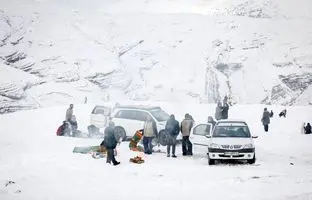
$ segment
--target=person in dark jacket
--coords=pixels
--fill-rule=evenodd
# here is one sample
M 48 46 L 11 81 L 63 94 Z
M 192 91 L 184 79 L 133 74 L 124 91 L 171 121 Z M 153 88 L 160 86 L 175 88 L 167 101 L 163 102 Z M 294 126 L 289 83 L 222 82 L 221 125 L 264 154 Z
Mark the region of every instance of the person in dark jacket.
M 228 114 L 229 106 L 226 102 L 222 107 L 221 115 L 221 119 L 228 119 Z
M 192 150 L 192 144 L 189 139 L 190 133 L 194 123 L 191 116 L 187 113 L 185 114 L 185 118 L 181 123 L 180 129 L 182 134 L 182 152 L 183 156 L 189 155 L 193 155 Z
M 310 123 L 306 123 L 308 124 L 304 127 L 305 134 L 311 134 L 312 133 L 311 128 L 311 127 Z
M 222 119 L 222 106 L 221 102 L 218 102 L 215 113 L 215 119 L 218 120 Z
M 175 121 L 175 117 L 172 113 L 170 116 L 170 118 L 166 123 L 165 130 L 167 138 L 167 157 L 170 157 L 170 150 L 172 145 L 172 157 L 178 157 L 175 155 L 176 143 L 176 138 L 178 135 L 180 130 L 179 123 L 176 119 Z
M 267 108 L 264 108 L 264 111 L 262 116 L 261 121 L 263 124 L 265 132 L 268 132 L 270 121 L 270 112 L 268 112 Z
M 143 128 L 144 132 L 143 142 L 144 148 L 145 155 L 146 154 L 152 154 L 152 142 L 153 138 L 157 136 L 157 127 L 155 121 L 150 117 L 152 116 L 148 116 Z
M 114 151 L 114 150 L 116 147 L 118 142 L 117 141 L 115 134 L 115 126 L 113 121 L 110 121 L 109 124 L 109 126 L 105 128 L 104 133 L 104 139 L 102 143 L 101 142 L 101 146 L 103 146 L 106 148 L 107 152 L 107 163 L 111 164 L 112 161 L 113 165 L 117 165 L 121 163 L 119 162 L 117 162 L 115 158 Z

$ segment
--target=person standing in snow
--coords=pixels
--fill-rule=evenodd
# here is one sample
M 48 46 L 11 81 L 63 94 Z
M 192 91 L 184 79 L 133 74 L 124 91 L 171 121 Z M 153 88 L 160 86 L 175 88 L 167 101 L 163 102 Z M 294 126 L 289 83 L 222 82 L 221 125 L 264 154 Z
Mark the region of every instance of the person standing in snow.
M 216 108 L 215 115 L 215 119 L 218 120 L 222 119 L 222 105 L 220 101 L 219 101 Z
M 189 155 L 193 155 L 192 150 L 192 144 L 189 139 L 190 133 L 194 123 L 191 117 L 187 112 L 185 115 L 185 118 L 181 123 L 180 129 L 183 137 L 182 138 L 182 155 L 184 156 Z
M 224 104 L 223 105 L 221 113 L 221 119 L 228 119 L 228 115 L 229 105 L 226 103 Z
M 312 133 L 311 128 L 311 127 L 310 123 L 306 123 L 308 124 L 304 127 L 305 134 L 311 134 Z
M 71 122 L 71 121 L 73 114 L 73 106 L 74 108 L 73 104 L 70 104 L 70 105 L 66 112 L 65 121 Z
M 265 132 L 268 132 L 270 121 L 270 112 L 268 112 L 267 108 L 264 108 L 264 111 L 262 116 L 261 121 L 263 124 Z
M 121 163 L 116 161 L 114 153 L 114 149 L 116 148 L 118 142 L 117 141 L 115 134 L 115 125 L 113 121 L 110 121 L 109 124 L 109 126 L 105 128 L 104 133 L 104 139 L 102 143 L 101 142 L 101 146 L 103 146 L 106 148 L 107 152 L 107 163 L 111 164 L 112 161 L 113 165 L 118 165 Z
M 176 119 L 175 121 L 175 116 L 172 114 L 171 113 L 169 120 L 166 122 L 165 129 L 166 134 L 167 138 L 167 157 L 170 157 L 170 150 L 172 145 L 172 157 L 176 158 L 177 156 L 175 155 L 176 145 L 176 139 L 178 135 L 180 130 L 179 123 Z
M 157 127 L 155 121 L 150 117 L 152 116 L 148 116 L 146 121 L 144 125 L 144 135 L 143 140 L 144 150 L 145 154 L 152 154 L 152 142 L 153 138 L 157 135 Z

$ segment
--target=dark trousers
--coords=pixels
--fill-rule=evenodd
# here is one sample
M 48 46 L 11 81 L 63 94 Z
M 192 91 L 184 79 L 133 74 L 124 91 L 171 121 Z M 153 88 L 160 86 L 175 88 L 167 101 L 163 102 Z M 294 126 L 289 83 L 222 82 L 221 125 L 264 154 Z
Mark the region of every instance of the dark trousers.
M 167 138 L 168 136 L 167 141 L 167 154 L 170 155 L 170 150 L 172 145 L 172 155 L 175 155 L 176 145 L 176 136 L 174 136 L 168 135 Z
M 105 162 L 109 163 L 113 162 L 113 164 L 117 163 L 116 158 L 115 160 L 114 149 L 106 149 L 107 151 L 107 161 Z
M 182 151 L 183 155 L 192 155 L 192 144 L 189 139 L 189 136 L 183 136 L 182 141 Z
M 144 135 L 143 139 L 144 151 L 146 154 L 152 154 L 152 143 L 153 137 L 145 137 Z
M 266 133 L 267 131 L 268 133 L 269 125 L 264 125 L 264 129 Z

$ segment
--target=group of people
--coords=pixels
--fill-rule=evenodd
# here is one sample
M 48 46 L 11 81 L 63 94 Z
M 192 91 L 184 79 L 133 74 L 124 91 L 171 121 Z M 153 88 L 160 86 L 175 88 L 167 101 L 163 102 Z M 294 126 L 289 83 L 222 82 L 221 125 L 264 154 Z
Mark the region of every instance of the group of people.
M 264 131 L 267 132 L 268 132 L 269 128 L 270 120 L 270 118 L 272 118 L 274 114 L 272 110 L 269 112 L 267 108 L 264 108 L 263 114 L 261 120 L 262 123 L 264 127 Z M 284 109 L 279 113 L 279 117 L 285 117 L 286 119 L 286 115 L 287 111 L 288 110 Z
M 65 119 L 60 127 L 58 127 L 57 131 L 57 135 L 60 136 L 70 136 L 75 137 L 75 136 L 78 132 L 78 126 L 76 118 L 74 114 L 73 115 L 73 111 L 74 107 L 73 104 L 70 104 L 69 108 L 66 111 Z
M 215 113 L 215 119 L 218 120 L 224 119 L 228 119 L 228 114 L 229 108 L 228 99 L 226 95 L 223 100 L 223 106 L 220 101 L 217 104 L 216 110 Z
M 192 150 L 192 144 L 189 139 L 190 133 L 192 128 L 194 124 L 194 120 L 190 114 L 186 113 L 185 116 L 180 125 L 173 114 L 170 115 L 170 117 L 166 123 L 164 132 L 165 134 L 165 139 L 167 146 L 167 157 L 171 157 L 176 158 L 176 145 L 177 137 L 181 130 L 182 136 L 182 152 L 184 156 L 189 155 L 193 155 Z M 143 129 L 136 131 L 136 132 L 130 141 L 129 146 L 130 150 L 137 151 L 144 151 L 145 154 L 152 154 L 153 150 L 153 146 L 152 142 L 155 136 L 158 135 L 156 124 L 149 116 L 144 124 Z M 143 137 L 143 147 L 140 146 L 139 143 Z

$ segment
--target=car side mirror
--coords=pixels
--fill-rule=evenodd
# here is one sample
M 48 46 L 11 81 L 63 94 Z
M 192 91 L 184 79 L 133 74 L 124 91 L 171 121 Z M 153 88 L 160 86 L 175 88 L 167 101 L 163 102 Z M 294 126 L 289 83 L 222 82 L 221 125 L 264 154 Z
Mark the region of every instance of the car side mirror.
M 211 138 L 211 135 L 205 135 L 206 138 Z
M 256 139 L 257 138 L 259 137 L 257 136 L 252 136 L 252 138 Z

